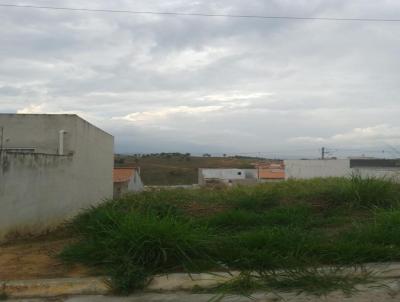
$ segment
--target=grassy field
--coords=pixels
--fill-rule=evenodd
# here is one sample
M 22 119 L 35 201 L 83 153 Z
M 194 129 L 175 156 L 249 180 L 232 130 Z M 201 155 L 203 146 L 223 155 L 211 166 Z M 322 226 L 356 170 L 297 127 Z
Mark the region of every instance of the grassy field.
M 139 157 L 123 155 L 118 157 L 119 163 L 117 161 L 117 165 L 133 165 L 141 167 L 141 177 L 145 185 L 172 185 L 193 184 L 198 182 L 198 168 L 253 168 L 252 163 L 259 161 L 259 159 L 255 158 L 220 157 L 197 157 L 181 155 L 167 155 L 161 156 L 162 155 L 154 156 Z
M 108 202 L 83 213 L 70 224 L 71 231 L 79 240 L 65 249 L 60 256 L 65 262 L 82 263 L 112 276 L 114 289 L 119 292 L 127 293 L 144 287 L 151 276 L 159 273 L 220 271 L 241 270 L 243 274 L 233 281 L 219 287 L 214 290 L 245 293 L 256 289 L 303 290 L 319 294 L 338 289 L 351 290 L 356 283 L 366 281 L 366 277 L 344 277 L 337 273 L 342 265 L 356 266 L 368 262 L 380 262 L 400 260 L 400 185 L 381 179 L 362 179 L 356 176 L 350 179 L 335 178 L 291 181 L 247 187 L 185 190 L 181 189 L 144 192 Z M 330 265 L 338 268 L 329 273 L 322 273 L 316 268 L 322 265 Z

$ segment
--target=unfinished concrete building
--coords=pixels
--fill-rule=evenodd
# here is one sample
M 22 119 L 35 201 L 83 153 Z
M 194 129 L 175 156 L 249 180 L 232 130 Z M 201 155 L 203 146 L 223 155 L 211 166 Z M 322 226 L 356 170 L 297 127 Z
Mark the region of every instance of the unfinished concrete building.
M 0 114 L 0 239 L 9 234 L 38 232 L 55 226 L 66 219 L 74 216 L 81 210 L 113 196 L 113 182 L 112 178 L 113 164 L 113 136 L 94 126 L 76 115 L 62 114 L 58 115 L 40 114 Z

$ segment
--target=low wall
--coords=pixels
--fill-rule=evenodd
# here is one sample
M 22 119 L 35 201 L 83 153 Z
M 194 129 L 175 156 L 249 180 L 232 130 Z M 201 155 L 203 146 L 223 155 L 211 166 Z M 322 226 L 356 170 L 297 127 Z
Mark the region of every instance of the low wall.
M 356 167 L 350 168 L 350 159 L 338 159 L 336 160 L 285 160 L 285 175 L 286 179 L 294 178 L 295 179 L 307 179 L 321 177 L 349 177 L 353 174 L 363 177 L 385 178 L 400 182 L 400 168 L 364 166 L 365 167 Z
M 77 213 L 81 207 L 80 201 L 77 194 L 74 189 L 77 177 L 74 172 L 72 156 L 64 156 L 40 154 L 32 154 L 10 153 L 0 152 L 0 239 L 4 239 L 7 234 L 20 233 L 29 233 L 41 231 L 50 227 Z
M 355 168 L 351 170 L 353 170 L 355 174 L 361 175 L 363 177 L 369 177 L 382 178 L 395 181 L 396 182 L 400 182 L 400 169 L 380 168 Z

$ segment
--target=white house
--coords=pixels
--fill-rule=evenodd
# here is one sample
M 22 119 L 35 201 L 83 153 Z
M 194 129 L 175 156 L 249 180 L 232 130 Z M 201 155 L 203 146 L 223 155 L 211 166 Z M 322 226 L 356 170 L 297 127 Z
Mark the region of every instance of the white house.
M 198 185 L 204 185 L 208 183 L 217 182 L 221 182 L 227 184 L 235 184 L 256 183 L 258 178 L 257 173 L 257 169 L 247 169 L 225 168 L 200 168 L 198 171 Z
M 38 232 L 52 227 L 73 216 L 83 209 L 96 204 L 107 198 L 111 198 L 113 194 L 113 182 L 112 178 L 113 162 L 113 136 L 94 126 L 76 115 L 62 114 L 58 115 L 38 114 L 0 114 L 0 239 L 8 234 L 28 232 Z
M 119 168 L 114 168 L 113 173 L 113 182 L 114 184 L 113 197 L 116 198 L 120 197 L 125 194 L 131 192 L 138 192 L 143 191 L 144 187 L 143 183 L 140 176 L 140 169 L 136 167 L 117 167 Z

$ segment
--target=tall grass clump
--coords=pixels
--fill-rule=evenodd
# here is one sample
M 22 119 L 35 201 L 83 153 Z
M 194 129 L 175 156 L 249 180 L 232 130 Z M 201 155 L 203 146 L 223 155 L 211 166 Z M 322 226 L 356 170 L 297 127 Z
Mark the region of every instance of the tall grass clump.
M 368 208 L 386 208 L 398 206 L 400 201 L 400 186 L 389 179 L 372 177 L 363 177 L 358 174 L 352 174 L 346 189 L 347 189 L 346 196 L 347 202 L 355 206 L 367 207 Z
M 290 267 L 307 265 L 313 262 L 314 252 L 321 243 L 322 237 L 316 232 L 312 232 L 296 227 L 265 227 L 260 229 L 243 231 L 223 238 L 218 253 L 219 258 L 231 268 L 258 271 Z
M 276 226 L 290 226 L 304 228 L 310 227 L 313 223 L 314 219 L 311 207 L 306 204 L 298 204 L 300 205 L 286 206 L 280 206 L 263 211 L 255 212 L 250 210 L 234 209 L 230 209 L 210 216 L 202 220 L 201 222 L 205 223 L 214 228 L 227 231 L 233 231 L 235 232 L 240 230 L 265 226 L 275 227 Z
M 61 257 L 68 262 L 78 262 L 101 268 L 113 277 L 113 286 L 120 292 L 126 293 L 134 289 L 143 287 L 150 276 L 156 273 L 166 272 L 170 270 L 176 270 L 195 271 L 209 267 L 213 263 L 210 253 L 211 248 L 210 241 L 211 234 L 206 227 L 194 225 L 188 220 L 183 220 L 171 215 L 160 217 L 154 215 L 132 212 L 126 213 L 106 208 L 96 213 L 86 220 L 86 224 L 80 224 L 78 231 L 80 240 L 63 251 Z
M 378 210 L 373 216 L 369 222 L 354 223 L 351 228 L 340 233 L 330 245 L 322 254 L 328 261 L 337 263 L 348 264 L 357 263 L 391 261 L 400 259 L 400 210 Z

